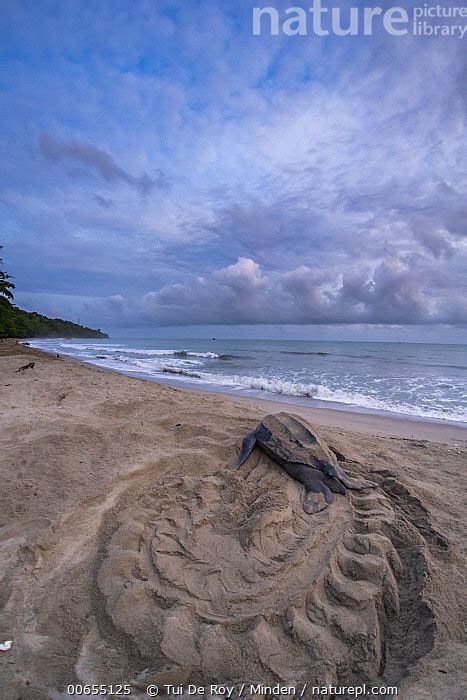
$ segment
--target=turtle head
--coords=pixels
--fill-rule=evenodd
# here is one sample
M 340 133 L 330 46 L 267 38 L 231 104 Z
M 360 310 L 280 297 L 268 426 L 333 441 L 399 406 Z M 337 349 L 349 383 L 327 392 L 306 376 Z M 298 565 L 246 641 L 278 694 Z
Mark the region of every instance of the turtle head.
M 336 476 L 336 466 L 335 466 L 330 462 L 324 462 L 322 463 L 321 464 L 321 469 L 327 476 L 334 477 Z
M 320 469 L 327 475 L 333 477 L 337 476 L 337 471 L 338 465 L 337 458 L 331 450 L 325 450 L 326 454 L 321 460 Z

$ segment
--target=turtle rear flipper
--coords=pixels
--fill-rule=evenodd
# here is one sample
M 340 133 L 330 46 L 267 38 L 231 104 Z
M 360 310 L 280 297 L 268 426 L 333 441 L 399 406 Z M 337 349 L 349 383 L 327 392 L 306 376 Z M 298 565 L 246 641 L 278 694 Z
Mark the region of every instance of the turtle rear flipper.
M 285 466 L 287 473 L 305 486 L 306 494 L 303 504 L 303 508 L 306 513 L 311 514 L 316 513 L 326 508 L 334 502 L 334 496 L 332 491 L 337 492 L 342 492 L 341 487 L 345 493 L 344 487 L 339 484 L 336 480 L 328 477 L 322 472 L 307 465 L 298 463 L 292 463 Z
M 325 509 L 334 502 L 334 495 L 324 483 L 314 482 L 304 486 L 306 486 L 307 493 L 303 503 L 303 510 L 309 514 L 313 514 Z

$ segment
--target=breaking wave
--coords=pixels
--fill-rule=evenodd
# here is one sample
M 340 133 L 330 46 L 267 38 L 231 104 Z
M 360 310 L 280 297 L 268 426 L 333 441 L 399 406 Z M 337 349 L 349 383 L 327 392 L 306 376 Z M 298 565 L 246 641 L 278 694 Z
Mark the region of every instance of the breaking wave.
M 261 377 L 243 376 L 238 375 L 226 376 L 215 375 L 208 373 L 202 373 L 202 378 L 214 383 L 228 386 L 241 387 L 273 393 L 293 396 L 314 397 L 318 389 L 317 385 L 309 383 L 290 382 L 279 379 Z
M 125 346 L 118 344 L 109 344 L 87 343 L 71 343 L 62 341 L 58 343 L 57 349 L 61 349 L 63 352 L 67 349 L 78 350 L 80 351 L 85 350 L 91 350 L 110 352 L 122 351 L 126 350 Z
M 120 345 L 82 343 L 84 344 L 66 343 L 62 342 L 59 346 L 63 353 L 69 350 L 92 351 L 99 351 L 102 353 L 108 353 L 115 354 L 124 352 L 133 355 L 148 357 L 166 357 L 170 356 L 182 358 L 189 357 L 196 357 L 208 359 L 232 360 L 233 359 L 241 358 L 242 356 L 227 354 L 220 354 L 208 351 L 204 352 L 185 350 L 161 349 L 146 349 L 127 347 Z
M 186 371 L 172 372 L 190 378 L 201 379 L 208 383 L 231 388 L 253 390 L 293 397 L 306 397 L 320 401 L 345 405 L 349 407 L 356 407 L 365 409 L 369 411 L 381 411 L 417 417 L 440 420 L 447 420 L 461 422 L 467 422 L 467 417 L 464 413 L 447 408 L 432 408 L 428 406 L 417 406 L 400 402 L 381 399 L 358 392 L 341 389 L 334 389 L 318 384 L 291 382 L 263 377 L 217 375 L 205 372 L 193 373 Z
M 162 368 L 162 373 L 168 374 L 187 377 L 191 378 L 202 379 L 202 375 L 198 373 L 187 370 L 170 367 L 166 367 Z

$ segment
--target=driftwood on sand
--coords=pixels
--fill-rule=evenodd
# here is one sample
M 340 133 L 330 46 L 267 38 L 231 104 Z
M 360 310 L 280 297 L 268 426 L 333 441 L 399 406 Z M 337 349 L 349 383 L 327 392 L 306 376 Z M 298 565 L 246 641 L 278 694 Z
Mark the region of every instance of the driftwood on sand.
M 30 362 L 25 365 L 19 367 L 15 372 L 15 373 L 22 372 L 28 369 L 33 369 L 35 365 L 35 363 L 34 362 Z

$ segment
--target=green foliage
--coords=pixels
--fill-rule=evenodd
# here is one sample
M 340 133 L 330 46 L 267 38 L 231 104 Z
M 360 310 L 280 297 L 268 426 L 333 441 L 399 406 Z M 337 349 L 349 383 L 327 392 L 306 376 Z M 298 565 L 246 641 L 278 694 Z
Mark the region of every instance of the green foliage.
M 0 269 L 0 338 L 57 337 L 108 338 L 107 334 L 97 330 L 92 329 L 61 319 L 51 319 L 35 312 L 27 312 L 17 308 L 12 302 L 15 285 L 8 281 L 12 277 Z M 4 261 L 0 260 L 0 264 Z
M 80 338 L 107 338 L 107 335 L 101 331 L 92 329 L 61 319 L 51 319 L 35 312 L 27 312 L 12 306 L 13 317 L 13 321 L 16 328 L 16 333 L 13 337 L 23 338 L 34 337 L 69 337 Z M 0 322 L 0 338 L 2 333 L 1 320 Z
M 35 312 L 27 312 L 17 308 L 6 299 L 0 296 L 0 338 L 64 337 L 87 338 L 107 338 L 108 336 L 99 330 L 92 329 L 61 319 L 51 319 Z
M 11 276 L 0 269 L 0 298 L 3 299 L 13 300 L 13 293 L 12 291 L 16 286 L 7 280 L 11 280 Z M 4 262 L 0 257 L 0 264 Z M 4 246 L 0 246 L 0 249 Z
M 18 337 L 17 332 L 18 334 L 14 316 L 14 307 L 4 296 L 0 296 L 0 338 Z

